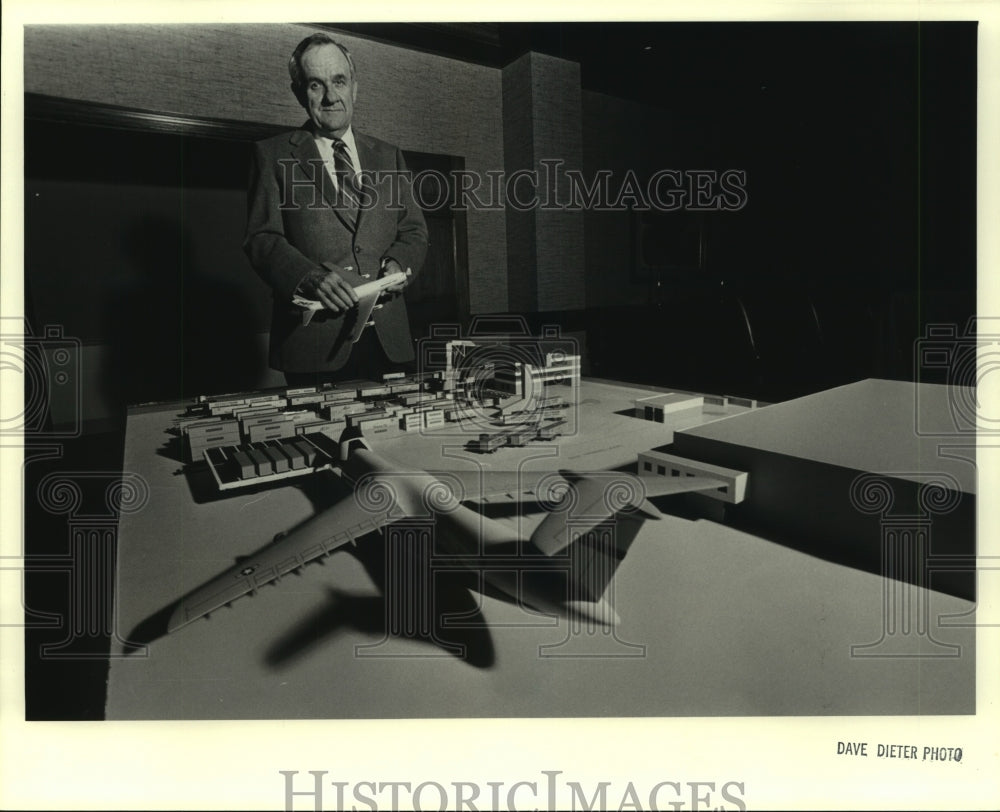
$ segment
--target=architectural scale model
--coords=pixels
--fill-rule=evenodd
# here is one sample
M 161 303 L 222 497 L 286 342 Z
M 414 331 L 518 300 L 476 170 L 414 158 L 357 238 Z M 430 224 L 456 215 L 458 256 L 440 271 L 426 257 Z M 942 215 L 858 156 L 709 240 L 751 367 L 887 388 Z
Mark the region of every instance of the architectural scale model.
M 746 472 L 694 460 L 654 449 L 638 454 L 638 474 L 648 483 L 662 478 L 687 479 L 708 476 L 718 479 L 720 483 L 714 490 L 706 490 L 704 494 L 731 504 L 737 504 L 744 501 L 748 476 Z M 650 490 L 656 490 L 655 484 Z
M 711 476 L 642 478 L 619 472 L 576 474 L 562 471 L 531 474 L 406 471 L 405 467 L 376 452 L 355 430 L 347 429 L 340 448 L 339 471 L 354 488 L 354 498 L 345 498 L 177 601 L 167 626 L 170 633 L 301 567 L 396 521 L 432 517 L 435 525 L 435 545 L 445 545 L 451 561 L 481 572 L 488 583 L 520 602 L 539 611 L 577 618 L 602 626 L 616 626 L 620 618 L 603 595 L 643 521 L 663 515 L 646 497 L 727 488 L 730 481 Z M 501 495 L 551 503 L 552 509 L 529 536 L 466 505 L 466 501 Z M 482 549 L 504 551 L 502 566 L 482 568 Z M 587 534 L 613 520 L 615 532 Z
M 657 422 L 663 423 L 666 414 L 692 409 L 700 409 L 704 406 L 705 400 L 704 396 L 699 396 L 675 393 L 661 393 L 636 399 L 634 403 L 636 417 Z
M 353 493 L 177 601 L 167 627 L 172 631 L 366 535 L 401 521 L 424 520 L 434 527 L 435 549 L 444 548 L 449 561 L 478 571 L 486 583 L 539 611 L 578 618 L 603 626 L 616 626 L 619 618 L 604 594 L 643 521 L 663 515 L 647 498 L 698 491 L 731 501 L 742 501 L 747 475 L 671 456 L 655 451 L 640 454 L 637 475 L 614 470 L 583 473 L 472 470 L 439 472 L 414 470 L 376 451 L 371 443 L 414 431 L 469 437 L 464 448 L 475 453 L 494 453 L 540 440 L 553 443 L 573 420 L 580 392 L 580 357 L 563 352 L 509 353 L 492 343 L 464 339 L 444 341 L 439 367 L 413 375 L 392 374 L 379 381 L 353 381 L 327 386 L 199 398 L 176 423 L 192 462 L 205 460 L 221 490 L 292 478 L 328 468 L 353 487 Z M 489 518 L 474 503 L 501 496 L 506 504 L 527 501 L 548 511 L 530 534 L 521 534 L 520 526 Z M 669 395 L 651 400 L 655 409 L 701 405 L 696 396 Z M 500 551 L 500 566 L 483 566 L 483 550 Z
M 198 398 L 176 422 L 190 464 L 205 460 L 220 490 L 228 490 L 306 475 L 335 466 L 336 454 L 330 451 L 345 429 L 359 429 L 368 440 L 383 440 L 411 431 L 431 432 L 448 424 L 470 426 L 467 449 L 488 454 L 504 447 L 522 446 L 534 440 L 555 442 L 567 422 L 566 410 L 577 405 L 580 376 L 580 356 L 550 352 L 539 365 L 517 360 L 507 365 L 491 360 L 476 362 L 469 351 L 477 346 L 474 341 L 460 340 L 446 342 L 444 368 L 412 374 L 394 373 L 379 381 L 350 381 L 322 387 L 291 388 L 272 392 L 249 392 Z

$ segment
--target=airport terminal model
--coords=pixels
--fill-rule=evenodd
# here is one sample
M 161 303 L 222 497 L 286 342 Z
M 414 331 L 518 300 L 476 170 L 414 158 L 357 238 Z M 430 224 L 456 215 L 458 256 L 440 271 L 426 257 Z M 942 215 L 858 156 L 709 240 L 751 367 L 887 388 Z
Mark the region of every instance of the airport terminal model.
M 643 522 L 663 515 L 646 497 L 697 491 L 732 502 L 742 500 L 747 475 L 722 469 L 707 471 L 663 455 L 639 460 L 639 476 L 621 472 L 445 472 L 411 471 L 374 449 L 371 441 L 417 430 L 431 432 L 451 421 L 483 429 L 465 445 L 470 452 L 485 453 L 557 437 L 568 407 L 579 399 L 580 356 L 547 352 L 542 364 L 475 362 L 475 341 L 459 340 L 446 343 L 444 369 L 412 375 L 387 375 L 382 382 L 358 381 L 324 387 L 198 398 L 175 427 L 184 436 L 190 461 L 206 461 L 220 489 L 232 489 L 332 469 L 353 487 L 354 498 L 345 498 L 186 595 L 171 610 L 167 630 L 174 631 L 295 570 L 404 518 L 433 517 L 437 536 L 455 558 L 482 572 L 490 585 L 536 610 L 574 617 L 602 626 L 616 626 L 619 617 L 603 595 Z M 489 517 L 467 503 L 500 495 L 516 501 L 531 500 L 550 510 L 530 535 Z M 484 548 L 506 557 L 505 567 L 480 568 Z
M 417 517 L 434 517 L 436 542 L 444 546 L 451 559 L 482 573 L 488 584 L 536 611 L 581 619 L 597 626 L 616 627 L 620 619 L 604 595 L 622 559 L 644 520 L 661 518 L 661 513 L 646 497 L 694 491 L 715 491 L 725 483 L 709 475 L 639 481 L 635 475 L 615 473 L 613 482 L 599 474 L 576 474 L 565 471 L 523 475 L 475 473 L 411 471 L 378 452 L 349 428 L 341 445 L 338 471 L 354 487 L 354 498 L 348 496 L 180 599 L 171 611 L 166 630 L 172 632 L 277 579 L 397 521 Z M 465 502 L 498 495 L 550 504 L 553 508 L 529 536 L 483 514 Z M 571 533 L 567 521 L 570 511 L 562 507 L 571 501 L 576 515 L 586 515 L 587 522 L 573 521 Z M 613 533 L 587 534 L 610 520 L 616 525 Z M 483 553 L 488 547 L 492 563 L 503 566 L 482 567 Z
M 553 441 L 566 421 L 566 409 L 576 405 L 579 390 L 580 356 L 549 352 L 541 365 L 519 362 L 498 368 L 495 362 L 467 363 L 476 342 L 462 340 L 446 342 L 444 369 L 407 375 L 400 373 L 386 375 L 382 381 L 350 381 L 322 387 L 293 388 L 271 393 L 243 393 L 199 398 L 175 424 L 182 437 L 188 462 L 206 461 L 220 490 L 234 489 L 300 476 L 333 466 L 337 456 L 336 444 L 345 429 L 356 429 L 369 440 L 382 440 L 412 431 L 430 432 L 451 422 L 490 431 L 476 431 L 466 448 L 487 454 L 506 446 L 522 446 L 533 440 Z

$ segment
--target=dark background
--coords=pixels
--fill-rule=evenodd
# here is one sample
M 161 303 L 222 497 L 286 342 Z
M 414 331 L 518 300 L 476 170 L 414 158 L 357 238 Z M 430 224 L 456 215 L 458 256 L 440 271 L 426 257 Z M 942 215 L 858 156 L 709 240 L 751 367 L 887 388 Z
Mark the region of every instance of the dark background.
M 660 167 L 745 171 L 747 203 L 740 211 L 633 214 L 623 230 L 620 212 L 587 212 L 587 251 L 625 256 L 631 273 L 615 281 L 621 296 L 588 285 L 585 311 L 524 314 L 534 323 L 553 321 L 584 336 L 585 367 L 594 374 L 777 400 L 868 376 L 908 379 L 941 373 L 913 368 L 913 343 L 931 322 L 952 322 L 961 330 L 975 310 L 975 227 L 976 23 L 753 23 L 749 24 L 592 24 L 344 25 L 340 29 L 498 67 L 530 49 L 580 62 L 582 89 L 643 104 L 651 127 L 671 121 L 670 139 L 644 132 L 642 154 L 615 154 L 615 136 L 623 123 L 585 115 L 584 154 L 615 158 L 643 179 Z M 114 417 L 125 403 L 259 386 L 264 370 L 255 339 L 269 330 L 269 293 L 241 253 L 249 145 L 259 131 L 222 127 L 206 134 L 156 132 L 122 117 L 99 120 L 83 107 L 53 111 L 52 99 L 28 97 L 25 135 L 27 315 L 36 325 L 57 324 L 103 353 L 92 383 Z M 432 321 L 468 319 L 463 225 L 437 211 L 431 259 L 410 298 L 418 337 Z M 414 168 L 461 166 L 461 156 L 417 155 Z M 630 347 L 672 348 L 668 358 L 640 361 Z M 677 342 L 698 334 L 716 342 L 677 349 Z
M 644 24 L 437 24 L 336 26 L 353 33 L 499 68 L 530 49 L 580 62 L 582 89 L 643 104 L 654 126 L 662 114 L 679 123 L 667 149 L 647 132 L 645 153 L 625 156 L 642 176 L 651 167 L 742 169 L 747 173 L 748 204 L 739 212 L 587 215 L 587 247 L 621 232 L 602 228 L 603 218 L 628 217 L 627 236 L 611 247 L 628 257 L 627 303 L 612 303 L 590 290 L 584 310 L 521 313 L 533 327 L 555 323 L 583 339 L 587 374 L 774 401 L 867 377 L 946 381 L 950 370 L 914 364 L 914 344 L 932 323 L 950 323 L 961 333 L 976 310 L 976 23 Z M 125 404 L 254 387 L 266 376 L 256 342 L 268 330 L 269 294 L 241 254 L 249 144 L 266 132 L 217 125 L 164 131 L 122 112 L 28 96 L 25 121 L 26 315 L 31 325 L 62 324 L 101 364 L 82 371 L 96 399 L 83 401 L 83 437 L 61 442 L 62 458 L 26 468 L 27 494 L 50 469 L 120 470 Z M 29 718 L 102 718 L 104 663 L 38 659 L 38 645 L 60 634 L 40 627 L 27 634 Z M 433 223 L 435 249 L 413 308 L 417 336 L 435 321 L 468 318 L 463 222 L 449 215 Z M 27 538 L 31 557 L 65 553 L 66 519 L 36 510 L 28 499 Z M 66 600 L 65 582 L 51 572 L 29 571 L 25 583 L 32 608 L 60 613 Z M 584 142 L 614 151 L 615 120 L 583 133 Z M 52 410 L 39 442 L 59 432 L 58 398 L 50 391 Z M 412 155 L 427 165 L 455 166 L 462 156 Z M 98 398 L 101 414 L 86 413 Z

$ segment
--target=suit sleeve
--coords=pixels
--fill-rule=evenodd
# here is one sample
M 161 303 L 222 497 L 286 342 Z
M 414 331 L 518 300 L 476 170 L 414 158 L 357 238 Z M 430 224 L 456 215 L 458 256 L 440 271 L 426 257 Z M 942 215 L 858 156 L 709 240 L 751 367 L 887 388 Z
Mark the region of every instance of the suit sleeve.
M 398 211 L 397 222 L 397 232 L 394 240 L 383 254 L 383 258 L 395 259 L 405 271 L 408 267 L 414 275 L 420 270 L 426 256 L 428 241 L 428 232 L 423 213 L 413 197 L 411 180 L 401 151 L 396 149 L 396 166 L 400 178 L 399 191 L 402 208 Z
M 277 299 L 289 302 L 305 275 L 319 267 L 290 243 L 286 237 L 280 203 L 281 191 L 276 174 L 277 162 L 269 159 L 260 143 L 254 145 L 247 203 L 248 208 L 246 234 L 243 246 L 253 268 L 272 288 Z

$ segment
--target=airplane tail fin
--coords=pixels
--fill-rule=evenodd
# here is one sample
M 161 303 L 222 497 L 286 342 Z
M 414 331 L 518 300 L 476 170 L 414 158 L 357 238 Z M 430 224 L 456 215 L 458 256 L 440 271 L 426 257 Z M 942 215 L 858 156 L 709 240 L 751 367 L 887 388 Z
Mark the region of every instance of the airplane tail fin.
M 341 433 L 339 440 L 339 457 L 341 463 L 347 462 L 351 458 L 354 451 L 361 449 L 371 451 L 372 447 L 364 437 L 360 427 L 355 426 L 345 428 Z

